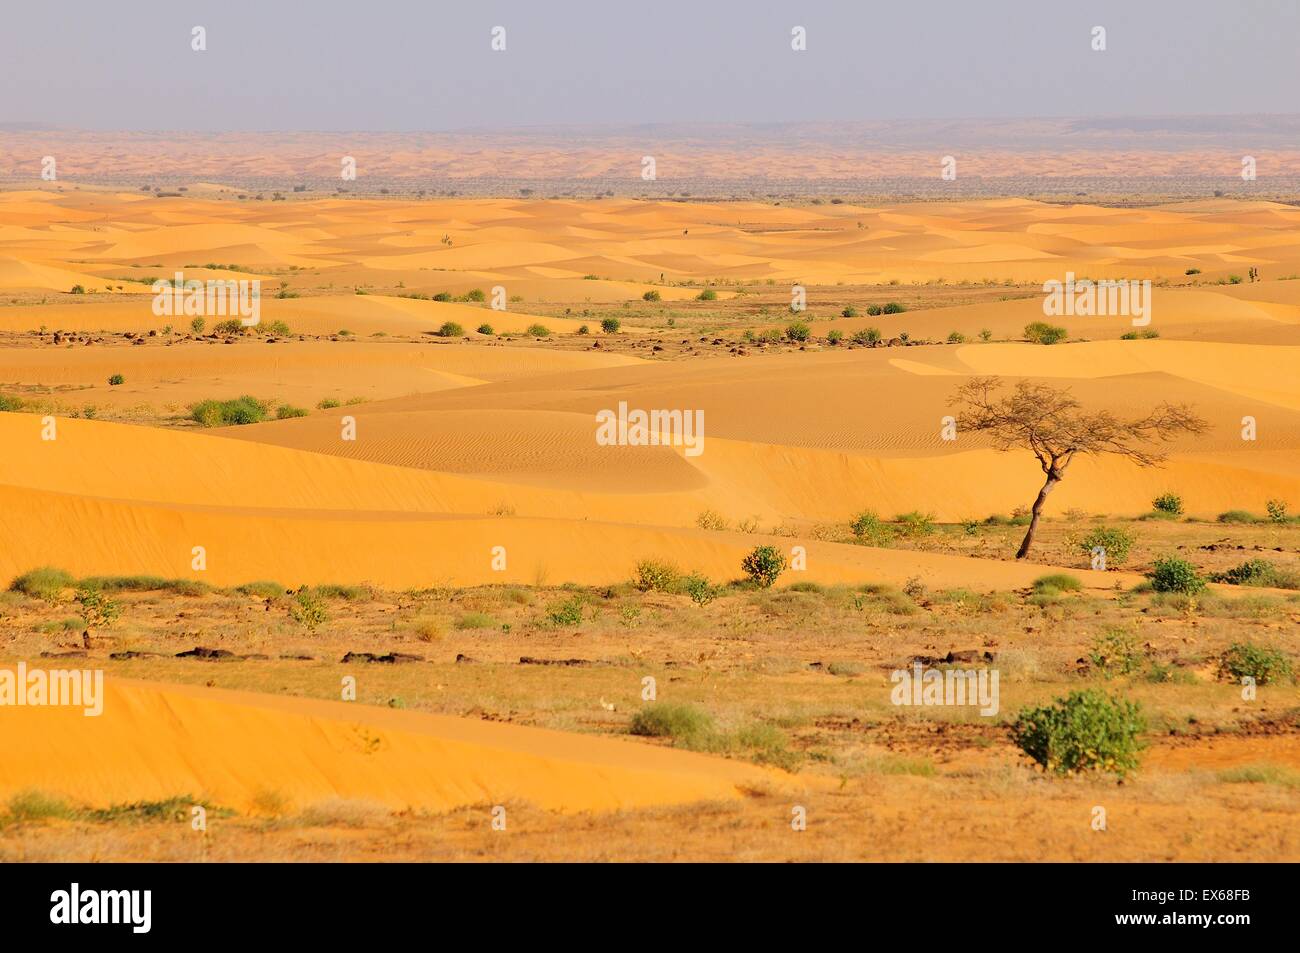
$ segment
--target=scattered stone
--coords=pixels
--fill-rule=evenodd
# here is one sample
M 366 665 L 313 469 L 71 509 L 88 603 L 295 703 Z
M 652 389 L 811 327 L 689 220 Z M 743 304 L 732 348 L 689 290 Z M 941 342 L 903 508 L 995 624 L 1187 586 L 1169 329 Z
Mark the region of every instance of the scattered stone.
M 382 655 L 366 652 L 349 652 L 341 660 L 342 664 L 357 662 L 392 664 L 419 662 L 425 661 L 422 657 L 410 654 L 394 652 Z
M 193 649 L 175 654 L 175 658 L 194 658 L 204 660 L 235 660 L 240 657 L 227 650 L 197 646 Z

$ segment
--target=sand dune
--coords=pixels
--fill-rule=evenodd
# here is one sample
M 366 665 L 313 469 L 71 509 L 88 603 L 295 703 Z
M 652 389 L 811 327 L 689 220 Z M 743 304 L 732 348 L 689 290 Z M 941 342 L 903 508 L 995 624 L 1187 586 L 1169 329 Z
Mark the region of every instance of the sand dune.
M 780 783 L 775 772 L 744 764 L 646 745 L 517 726 L 343 703 L 114 679 L 106 680 L 102 715 L 87 718 L 80 708 L 22 707 L 8 709 L 0 723 L 0 742 L 6 753 L 6 770 L 0 778 L 0 800 L 31 788 L 94 808 L 187 797 L 244 813 L 262 813 L 270 800 L 297 810 L 342 799 L 402 810 L 445 811 L 470 805 L 486 806 L 522 801 L 559 812 L 601 811 L 741 797 L 743 789 Z

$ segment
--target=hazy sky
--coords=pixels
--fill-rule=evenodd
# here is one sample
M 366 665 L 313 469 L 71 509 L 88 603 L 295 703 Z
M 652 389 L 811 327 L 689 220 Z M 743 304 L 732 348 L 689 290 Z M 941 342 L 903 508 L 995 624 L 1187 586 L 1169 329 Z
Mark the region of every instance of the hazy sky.
M 0 11 L 0 122 L 44 122 L 91 129 L 278 130 L 435 130 L 572 123 L 845 120 L 916 118 L 1276 113 L 1300 111 L 1300 4 L 1294 0 L 807 0 L 798 3 L 760 0 L 459 0 L 255 0 L 9 0 Z M 1107 51 L 1093 52 L 1090 33 L 1096 24 L 1107 28 Z M 207 52 L 191 51 L 191 27 L 207 29 Z M 791 27 L 807 29 L 807 51 L 791 51 Z M 490 31 L 505 26 L 507 51 L 492 52 Z

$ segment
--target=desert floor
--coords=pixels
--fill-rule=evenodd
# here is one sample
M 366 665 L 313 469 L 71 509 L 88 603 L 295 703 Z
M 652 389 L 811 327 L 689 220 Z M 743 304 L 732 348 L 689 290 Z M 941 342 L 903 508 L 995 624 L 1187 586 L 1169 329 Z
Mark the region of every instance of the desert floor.
M 900 206 L 478 199 L 255 198 L 215 184 L 170 197 L 87 188 L 0 192 L 0 579 L 56 568 L 0 595 L 0 664 L 105 670 L 104 714 L 48 707 L 0 708 L 0 859 L 1177 859 L 1300 860 L 1300 694 L 1292 677 L 1274 678 L 1249 699 L 1223 661 L 1239 645 L 1276 649 L 1295 667 L 1300 604 L 1300 208 L 1227 200 L 1127 209 L 1008 200 Z M 978 374 L 1067 386 L 1085 407 L 1140 417 L 1163 400 L 1192 404 L 1209 430 L 1174 441 L 1162 467 L 1084 456 L 1052 495 L 1030 560 L 1013 559 L 1042 472 L 1028 451 L 999 452 L 978 434 L 941 435 L 956 387 Z M 1140 768 L 1126 779 L 1045 775 L 1009 737 L 1018 712 L 1085 687 L 1138 701 L 1147 719 Z M 243 330 L 154 313 L 152 283 L 175 276 L 262 281 L 260 324 Z M 914 662 L 999 671 L 1000 710 L 892 705 L 890 674 Z M 1075 277 L 1151 280 L 1151 325 L 1136 330 L 1127 317 L 1044 317 L 1042 282 Z M 596 414 L 628 407 L 704 412 L 705 449 L 598 444 Z M 1153 592 L 1145 577 L 1156 559 L 1174 554 L 1209 576 L 1257 559 L 1273 565 L 1273 587 L 1215 584 L 1196 598 Z M 761 544 L 807 559 L 766 590 L 742 581 L 741 558 Z M 1083 539 L 1103 525 L 1136 537 L 1127 561 L 1093 571 Z M 260 422 L 204 427 L 196 404 L 254 397 Z M 1067 327 L 1069 339 L 1049 347 L 1024 341 L 1024 326 L 1040 319 Z M 645 561 L 704 579 L 709 598 L 693 599 L 679 578 L 647 580 Z M 863 539 L 849 525 L 865 509 L 881 516 L 881 534 Z M 107 599 L 113 618 L 91 619 L 85 592 Z M 1154 498 L 1178 495 L 1181 514 L 1151 513 Z M 651 710 L 673 723 L 650 738 L 640 733 Z M 807 311 L 791 313 L 792 287 L 805 290 Z

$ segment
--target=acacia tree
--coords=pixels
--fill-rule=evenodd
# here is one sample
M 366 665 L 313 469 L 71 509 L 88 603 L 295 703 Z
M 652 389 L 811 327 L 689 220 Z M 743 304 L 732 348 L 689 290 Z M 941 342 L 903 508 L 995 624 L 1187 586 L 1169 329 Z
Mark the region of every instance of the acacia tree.
M 961 431 L 988 432 L 997 450 L 1028 449 L 1033 452 L 1047 478 L 1033 505 L 1030 524 L 1015 558 L 1024 559 L 1031 547 L 1046 498 L 1060 481 L 1076 454 L 1112 454 L 1125 457 L 1144 467 L 1156 466 L 1168 456 L 1157 444 L 1166 444 L 1181 433 L 1200 434 L 1208 427 L 1186 404 L 1161 403 L 1145 417 L 1135 419 L 1120 419 L 1108 411 L 1085 412 L 1069 391 L 1025 380 L 1018 381 L 1010 393 L 1000 393 L 1003 383 L 999 377 L 976 377 L 959 387 L 950 403 L 959 408 L 957 423 Z

